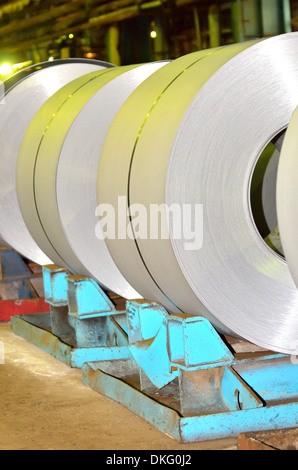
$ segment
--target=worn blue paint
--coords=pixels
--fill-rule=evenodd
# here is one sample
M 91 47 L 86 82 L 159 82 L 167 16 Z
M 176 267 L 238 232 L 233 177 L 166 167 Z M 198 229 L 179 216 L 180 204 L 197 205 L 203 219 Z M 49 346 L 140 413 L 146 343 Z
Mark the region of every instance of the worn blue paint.
M 45 301 L 54 306 L 67 306 L 68 304 L 67 282 L 67 278 L 68 274 L 66 270 L 55 265 L 49 265 L 43 267 L 43 280 L 45 296 Z
M 291 400 L 298 399 L 298 364 L 294 364 L 288 356 L 272 360 L 253 362 L 246 364 L 240 364 L 234 367 L 241 376 L 266 402 L 274 400 L 287 399 Z
M 251 409 L 256 408 L 263 407 L 263 403 L 260 399 L 251 388 L 241 378 L 231 367 L 225 367 L 221 383 L 221 388 L 222 398 L 228 407 L 229 410 L 234 411 Z
M 181 314 L 179 315 L 171 315 L 167 317 L 169 336 L 169 343 L 171 362 L 174 364 L 185 366 L 186 368 L 195 367 L 205 364 L 220 363 L 231 363 L 234 358 L 233 354 L 229 350 L 222 341 L 217 333 L 208 320 L 202 317 L 189 316 Z
M 157 334 L 154 338 L 149 339 L 138 342 L 129 346 L 133 357 L 138 365 L 145 373 L 150 380 L 158 389 L 163 387 L 172 381 L 178 376 L 177 371 L 171 371 L 171 364 L 168 351 L 167 342 L 167 325 L 164 321 Z
M 173 380 L 177 375 L 176 370 L 180 368 L 195 370 L 206 364 L 218 365 L 223 364 L 231 364 L 234 357 L 222 341 L 217 333 L 206 318 L 190 316 L 185 314 L 173 315 L 164 314 L 164 309 L 160 307 L 161 313 L 157 318 L 157 308 L 153 305 L 153 313 L 156 320 L 152 330 L 142 328 L 147 324 L 142 320 L 143 313 L 148 320 L 151 308 L 147 305 L 144 309 L 140 306 L 130 311 L 128 324 L 131 330 L 130 337 L 134 340 L 130 347 L 132 354 L 139 366 L 146 374 L 152 383 L 161 388 Z M 148 331 L 151 331 L 154 336 L 148 338 Z M 154 334 L 158 326 L 159 330 Z M 139 326 L 139 333 L 136 332 Z
M 170 315 L 159 304 L 145 301 L 128 301 L 126 313 L 116 311 L 114 305 L 96 282 L 83 276 L 69 276 L 66 270 L 55 266 L 45 266 L 43 272 L 46 299 L 52 306 L 52 313 L 36 316 L 36 325 L 33 316 L 27 321 L 25 316 L 13 319 L 13 328 L 16 333 L 73 367 L 80 367 L 83 371 L 83 381 L 92 388 L 123 404 L 161 430 L 184 442 L 236 436 L 239 432 L 292 427 L 298 426 L 298 366 L 287 355 L 273 354 L 255 359 L 237 360 L 207 319 L 183 314 Z M 114 370 L 126 360 L 134 364 L 134 375 L 143 377 L 141 385 L 145 391 L 147 386 L 157 390 L 170 390 L 174 383 L 178 387 L 177 405 L 181 404 L 185 416 L 157 401 L 155 393 L 154 399 L 115 377 L 100 370 L 96 364 L 104 363 L 106 370 Z M 65 328 L 75 332 L 76 347 L 64 343 L 59 336 Z M 200 397 L 210 395 L 211 399 L 206 401 L 208 408 L 200 415 Z M 56 314 L 56 336 L 47 330 Z M 118 314 L 122 328 L 115 322 Z M 179 385 L 174 381 L 179 375 Z M 109 361 L 114 367 L 108 367 Z
M 210 440 L 236 436 L 240 433 L 245 432 L 259 431 L 290 428 L 295 428 L 298 424 L 298 403 L 290 403 L 273 406 L 225 413 L 220 413 L 204 416 L 187 417 L 180 420 L 180 424 L 181 442 L 189 442 Z
M 72 367 L 78 368 L 82 368 L 85 363 L 89 362 L 106 361 L 110 361 L 122 359 L 129 359 L 131 356 L 131 352 L 127 346 L 123 346 L 121 347 L 109 347 L 91 348 L 87 348 L 73 349 L 71 353 L 71 363 Z
M 32 315 L 25 315 L 21 316 L 15 316 L 11 318 L 11 324 L 12 330 L 16 335 L 20 336 L 28 341 L 32 344 L 54 357 L 69 366 L 71 366 L 71 347 L 63 342 L 46 330 L 39 326 L 34 325 Z M 48 316 L 50 315 L 46 313 L 41 315 Z M 41 323 L 38 320 L 37 323 Z M 26 321 L 27 319 L 31 321 Z
M 84 364 L 82 371 L 83 383 L 98 392 L 120 403 L 153 425 L 161 431 L 168 434 L 177 440 L 180 440 L 180 433 L 179 424 L 180 418 L 178 413 L 174 410 L 166 406 L 161 404 L 130 386 L 123 381 L 104 373 L 99 370 L 95 370 L 87 364 Z
M 182 417 L 174 410 L 153 400 L 139 391 L 116 378 L 106 374 L 99 370 L 94 370 L 91 364 L 85 364 L 82 369 L 83 383 L 96 391 L 122 404 L 135 413 L 140 416 L 163 432 L 184 443 L 218 439 L 236 436 L 242 432 L 247 432 L 295 427 L 298 425 L 298 403 L 277 404 L 273 406 L 204 415 L 200 416 Z
M 105 294 L 97 283 L 92 279 L 80 276 L 68 276 L 67 281 L 68 304 L 69 308 L 69 315 L 74 315 L 81 319 L 90 318 L 95 318 L 101 316 L 105 316 L 117 313 L 114 306 L 110 300 Z
M 136 342 L 153 338 L 159 330 L 164 320 L 168 315 L 167 311 L 160 305 L 154 302 L 134 301 L 127 301 L 126 306 L 126 312 L 128 333 L 130 344 L 136 343 Z

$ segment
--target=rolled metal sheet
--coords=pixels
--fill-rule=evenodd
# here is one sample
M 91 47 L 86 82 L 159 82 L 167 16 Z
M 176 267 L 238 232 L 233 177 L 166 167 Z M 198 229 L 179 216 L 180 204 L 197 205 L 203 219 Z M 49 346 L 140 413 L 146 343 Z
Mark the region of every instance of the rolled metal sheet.
M 101 230 L 96 214 L 97 200 L 97 174 L 101 150 L 110 126 L 122 105 L 134 90 L 147 78 L 166 64 L 166 62 L 149 63 L 126 71 L 99 89 L 85 105 L 74 120 L 64 139 L 57 164 L 56 185 L 57 208 L 66 238 L 75 255 L 94 279 L 125 298 L 136 298 L 140 296 L 128 283 L 121 274 L 113 261 L 105 243 L 100 234 L 96 236 L 95 229 Z
M 100 161 L 98 184 L 98 203 L 110 202 L 117 208 L 117 195 L 128 195 L 128 204 L 141 203 L 149 210 L 150 204 L 180 205 L 203 205 L 203 246 L 195 251 L 185 250 L 186 237 L 175 239 L 171 222 L 169 228 L 170 239 L 107 240 L 108 247 L 118 266 L 130 283 L 145 297 L 159 301 L 170 310 L 205 316 L 222 332 L 242 337 L 266 348 L 290 354 L 296 351 L 298 326 L 298 294 L 285 261 L 268 247 L 257 231 L 250 208 L 250 187 L 253 170 L 260 155 L 267 144 L 287 126 L 291 115 L 298 102 L 298 33 L 293 33 L 254 43 L 244 43 L 209 52 L 170 79 L 165 74 L 178 65 L 177 61 L 168 65 L 151 77 L 132 94 L 118 114 L 108 134 Z M 136 116 L 130 123 L 131 132 L 123 131 L 125 116 Z M 119 169 L 114 175 L 114 187 L 103 183 L 111 180 L 112 167 Z M 121 140 L 121 159 L 116 153 Z
M 117 76 L 120 72 L 118 67 L 110 69 L 102 69 L 89 73 L 69 82 L 50 97 L 39 110 L 31 121 L 22 142 L 17 163 L 16 176 L 17 195 L 20 208 L 25 223 L 34 241 L 40 248 L 55 264 L 71 269 L 71 264 L 66 261 L 74 255 L 68 244 L 64 243 L 64 250 L 60 256 L 51 240 L 51 235 L 63 238 L 60 219 L 53 221 L 51 217 L 51 212 L 56 203 L 55 186 L 55 174 L 58 155 L 66 133 L 77 114 L 87 101 L 98 89 L 96 80 L 102 77 Z M 81 264 L 74 264 L 73 269 L 84 274 L 88 275 L 84 268 Z M 106 78 L 106 83 L 110 78 Z M 74 263 L 78 262 L 74 259 Z
M 130 222 L 127 206 L 125 214 L 119 213 L 118 196 L 127 197 L 127 204 L 142 203 L 150 213 L 149 204 L 161 204 L 165 202 L 165 179 L 167 167 L 166 159 L 170 152 L 171 144 L 184 113 L 200 88 L 213 72 L 238 52 L 248 47 L 250 43 L 197 52 L 184 56 L 167 65 L 146 80 L 127 100 L 117 115 L 111 126 L 105 142 L 99 164 L 98 181 L 98 204 L 108 203 L 114 207 L 117 221 L 119 217 L 124 219 L 124 225 L 129 226 Z M 210 314 L 204 305 L 200 303 L 185 279 L 179 266 L 169 240 L 144 239 L 135 241 L 127 237 L 106 240 L 109 250 L 116 264 L 126 279 L 144 298 L 160 302 L 172 313 L 183 311 L 190 313 L 199 313 L 206 316 L 222 331 L 226 328 Z M 129 116 L 129 128 L 125 125 Z M 138 171 L 134 171 L 139 161 Z M 133 192 L 138 188 L 138 196 Z M 150 129 L 153 121 L 154 128 Z
M 298 34 L 294 33 L 266 40 L 239 54 L 211 78 L 195 99 L 181 122 L 171 153 L 167 176 L 166 201 L 170 204 L 175 201 L 179 203 L 204 204 L 204 242 L 202 248 L 192 253 L 184 251 L 182 240 L 172 240 L 172 244 L 180 266 L 193 291 L 216 317 L 237 334 L 263 347 L 290 354 L 297 350 L 298 328 L 298 292 L 294 284 L 285 260 L 265 245 L 256 228 L 250 208 L 249 192 L 252 174 L 259 156 L 266 145 L 288 125 L 292 113 L 298 102 Z M 217 91 L 224 99 L 224 105 L 218 110 Z M 183 166 L 179 157 L 182 151 L 189 164 Z
M 298 108 L 296 108 L 290 121 L 282 146 L 278 169 L 277 186 L 277 210 L 280 236 L 286 260 L 295 283 L 298 288 L 298 195 Z M 297 341 L 297 350 L 298 348 L 298 339 Z
M 24 256 L 40 264 L 46 264 L 51 262 L 50 258 L 40 249 L 30 234 L 24 222 L 18 203 L 15 180 L 18 155 L 23 138 L 30 123 L 37 112 L 50 96 L 66 84 L 76 78 L 92 71 L 105 68 L 99 63 L 79 63 L 75 62 L 56 65 L 52 67 L 41 69 L 23 79 L 12 87 L 5 96 L 5 103 L 0 105 L 0 146 L 1 150 L 0 169 L 0 233 L 5 242 L 18 251 Z
M 53 61 L 48 61 L 31 65 L 19 71 L 5 80 L 4 83 L 5 92 L 7 93 L 13 87 L 22 80 L 26 78 L 35 73 L 45 69 L 55 67 L 58 65 L 81 64 L 93 65 L 96 67 L 111 68 L 116 66 L 112 64 L 104 61 L 82 58 L 70 58 L 68 59 L 57 59 Z
M 104 138 L 110 122 L 125 99 L 145 78 L 165 64 L 159 63 L 139 67 L 144 71 L 138 71 L 139 66 L 120 67 L 110 70 L 84 76 L 74 81 L 58 91 L 43 107 L 31 122 L 21 147 L 17 172 L 17 185 L 20 204 L 25 221 L 34 239 L 43 250 L 58 265 L 67 267 L 71 271 L 93 277 L 106 287 L 129 298 L 141 297 L 125 280 L 116 267 L 103 241 L 95 238 L 96 216 L 96 190 L 97 170 L 100 153 L 100 143 Z M 69 205 L 62 222 L 67 226 L 71 219 L 80 233 L 69 233 L 75 240 L 77 236 L 84 242 L 77 249 L 92 262 L 95 272 L 77 256 L 65 233 L 57 204 L 56 187 L 58 162 L 64 151 L 64 143 L 70 131 L 68 142 L 71 146 L 70 153 L 65 155 L 70 160 L 60 174 L 60 196 L 62 191 Z M 87 200 L 89 218 L 86 222 L 86 206 L 78 214 L 76 202 L 80 205 Z M 115 78 L 120 78 L 123 73 L 126 77 L 105 91 L 106 86 L 112 83 Z M 88 104 L 86 119 L 83 125 L 79 115 Z M 79 127 L 73 134 L 72 127 L 79 121 Z M 79 138 L 81 143 L 78 147 L 78 139 L 71 143 L 73 138 Z M 84 201 L 79 199 L 83 191 L 85 197 Z M 106 101 L 101 109 L 101 97 Z M 125 74 L 136 69 L 135 74 Z M 93 197 L 93 205 L 90 201 L 90 193 Z M 109 101 L 112 109 L 108 112 Z M 93 246 L 88 246 L 91 238 Z M 94 102 L 88 103 L 94 96 Z M 73 216 L 79 218 L 74 221 Z M 86 235 L 87 239 L 82 240 Z

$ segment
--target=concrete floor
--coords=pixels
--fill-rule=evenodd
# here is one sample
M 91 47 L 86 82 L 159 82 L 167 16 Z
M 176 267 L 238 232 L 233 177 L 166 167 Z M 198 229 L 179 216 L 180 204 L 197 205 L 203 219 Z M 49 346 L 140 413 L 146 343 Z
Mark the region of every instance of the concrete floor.
M 121 405 L 110 400 L 85 387 L 82 383 L 80 370 L 71 369 L 12 333 L 9 324 L 0 324 L 0 339 L 5 345 L 5 364 L 0 364 L 0 397 L 1 409 L 0 432 L 0 450 L 65 450 L 175 450 L 236 449 L 236 439 L 230 439 L 211 442 L 188 444 L 180 444 L 160 432 Z

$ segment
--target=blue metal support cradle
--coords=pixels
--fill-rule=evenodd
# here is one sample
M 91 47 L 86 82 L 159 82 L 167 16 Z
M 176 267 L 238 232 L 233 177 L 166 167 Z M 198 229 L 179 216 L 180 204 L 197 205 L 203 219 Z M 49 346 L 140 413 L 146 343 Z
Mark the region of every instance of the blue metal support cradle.
M 126 406 L 162 431 L 183 442 L 189 442 L 234 436 L 241 432 L 296 427 L 298 422 L 298 362 L 296 358 L 260 349 L 243 341 L 232 342 L 218 334 L 209 321 L 202 317 L 184 314 L 170 315 L 159 303 L 144 301 L 128 301 L 119 307 L 119 298 L 108 296 L 94 280 L 79 275 L 71 275 L 64 269 L 54 266 L 45 266 L 43 270 L 44 285 L 46 300 L 51 306 L 51 313 L 15 317 L 11 319 L 13 331 L 72 367 L 82 368 L 83 381 L 86 385 Z

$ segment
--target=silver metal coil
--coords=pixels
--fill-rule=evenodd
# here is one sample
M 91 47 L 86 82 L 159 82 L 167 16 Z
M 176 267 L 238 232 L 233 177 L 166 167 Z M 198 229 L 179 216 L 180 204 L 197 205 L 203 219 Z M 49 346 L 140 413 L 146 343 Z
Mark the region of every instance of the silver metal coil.
M 157 72 L 135 91 L 120 110 L 110 129 L 100 161 L 98 188 L 98 202 L 109 202 L 116 208 L 118 194 L 128 194 L 128 204 L 141 203 L 149 210 L 151 204 L 203 206 L 203 243 L 199 250 L 190 251 L 185 249 L 186 238 L 175 239 L 173 227 L 169 222 L 169 240 L 138 239 L 107 240 L 108 247 L 117 265 L 127 279 L 144 297 L 159 301 L 172 312 L 179 311 L 206 316 L 221 332 L 242 337 L 263 347 L 290 354 L 296 351 L 298 324 L 298 294 L 285 260 L 268 247 L 257 230 L 251 209 L 250 195 L 251 179 L 257 161 L 266 145 L 285 129 L 298 102 L 298 33 L 294 33 L 252 43 L 244 43 L 198 54 L 197 59 L 171 74 L 179 64 L 177 60 Z M 107 184 L 115 167 L 120 167 L 111 185 Z M 128 116 L 133 116 L 128 129 L 123 126 Z M 121 144 L 121 159 L 119 155 L 119 140 Z
M 18 203 L 15 180 L 18 155 L 23 138 L 32 119 L 49 97 L 70 81 L 89 72 L 103 68 L 103 65 L 84 63 L 72 63 L 57 65 L 36 71 L 19 82 L 5 94 L 4 105 L 0 105 L 0 143 L 1 149 L 0 172 L 0 234 L 6 243 L 28 258 L 40 264 L 51 263 L 50 257 L 46 256 L 31 236 L 24 222 Z

